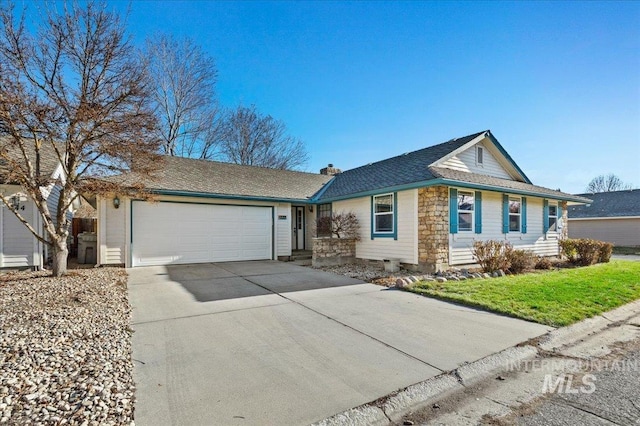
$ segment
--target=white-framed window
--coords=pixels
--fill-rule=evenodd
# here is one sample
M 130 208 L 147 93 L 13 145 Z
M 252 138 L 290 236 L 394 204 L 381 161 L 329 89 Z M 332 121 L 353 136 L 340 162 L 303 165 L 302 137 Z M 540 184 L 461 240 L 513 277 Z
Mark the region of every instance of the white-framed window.
M 558 208 L 557 204 L 549 204 L 548 209 L 548 231 L 554 232 L 557 231 L 558 217 Z
M 484 163 L 484 148 L 481 146 L 476 146 L 476 164 L 479 165 L 483 165 Z
M 509 197 L 509 207 L 508 205 L 509 213 L 509 232 L 521 232 L 521 219 L 522 205 L 522 201 L 520 197 Z
M 394 196 L 393 192 L 388 194 L 385 194 L 373 196 L 373 234 L 386 234 L 393 235 L 395 231 L 394 226 L 395 221 L 394 218 L 395 213 L 394 208 Z
M 474 203 L 475 201 L 473 192 L 459 191 L 458 194 L 458 230 L 461 232 L 473 232 L 474 216 Z

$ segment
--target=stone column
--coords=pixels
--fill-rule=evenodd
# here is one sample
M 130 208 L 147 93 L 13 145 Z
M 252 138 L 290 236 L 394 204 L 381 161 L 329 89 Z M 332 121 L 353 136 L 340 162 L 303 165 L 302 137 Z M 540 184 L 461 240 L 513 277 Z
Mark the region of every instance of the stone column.
M 448 188 L 444 186 L 436 186 L 418 189 L 418 254 L 420 267 L 426 272 L 432 273 L 448 269 L 449 265 L 449 199 Z
M 560 235 L 560 239 L 567 239 L 568 237 L 568 225 L 569 227 L 568 218 L 568 205 L 567 201 L 563 201 L 560 203 L 562 210 L 562 222 L 563 226 Z

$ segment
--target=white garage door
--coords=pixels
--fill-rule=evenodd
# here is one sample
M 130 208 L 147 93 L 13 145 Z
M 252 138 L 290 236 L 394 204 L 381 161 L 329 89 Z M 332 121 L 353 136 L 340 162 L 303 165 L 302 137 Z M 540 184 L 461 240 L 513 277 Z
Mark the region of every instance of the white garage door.
M 132 266 L 140 266 L 231 261 L 272 259 L 272 207 L 192 204 L 161 202 L 156 203 L 134 202 L 132 206 Z

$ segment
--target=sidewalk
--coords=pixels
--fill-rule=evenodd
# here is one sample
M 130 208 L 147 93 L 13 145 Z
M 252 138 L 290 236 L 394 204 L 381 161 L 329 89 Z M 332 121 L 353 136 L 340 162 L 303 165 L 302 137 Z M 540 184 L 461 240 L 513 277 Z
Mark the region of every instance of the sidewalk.
M 466 425 L 489 424 L 612 424 L 637 424 L 640 414 L 640 402 L 638 396 L 638 377 L 640 373 L 640 341 L 640 301 L 636 301 L 609 312 L 552 332 L 519 346 L 511 348 L 402 390 L 396 393 L 324 420 L 319 425 L 409 424 Z M 632 391 L 624 392 L 623 380 L 629 380 Z

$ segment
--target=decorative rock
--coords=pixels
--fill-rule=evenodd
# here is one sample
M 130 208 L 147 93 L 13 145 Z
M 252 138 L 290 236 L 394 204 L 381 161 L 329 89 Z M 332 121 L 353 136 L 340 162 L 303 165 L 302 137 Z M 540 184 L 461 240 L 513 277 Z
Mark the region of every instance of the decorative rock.
M 488 273 L 484 273 L 483 272 L 482 277 L 486 279 L 491 278 L 491 275 Z
M 497 271 L 498 276 L 503 277 L 505 276 L 505 272 L 504 271 L 500 269 L 500 270 Z
M 134 389 L 131 358 L 130 307 L 125 286 L 126 274 L 122 268 L 98 268 L 74 271 L 63 278 L 51 278 L 49 271 L 4 273 L 0 293 L 0 322 L 4 326 L 0 344 L 8 361 L 0 364 L 0 422 L 11 424 L 95 424 L 99 425 L 132 424 L 133 403 L 118 405 L 118 400 L 112 396 L 112 391 L 120 393 L 121 399 L 132 401 Z
M 445 277 L 439 276 L 435 278 L 436 281 L 440 283 L 446 282 L 448 280 Z

